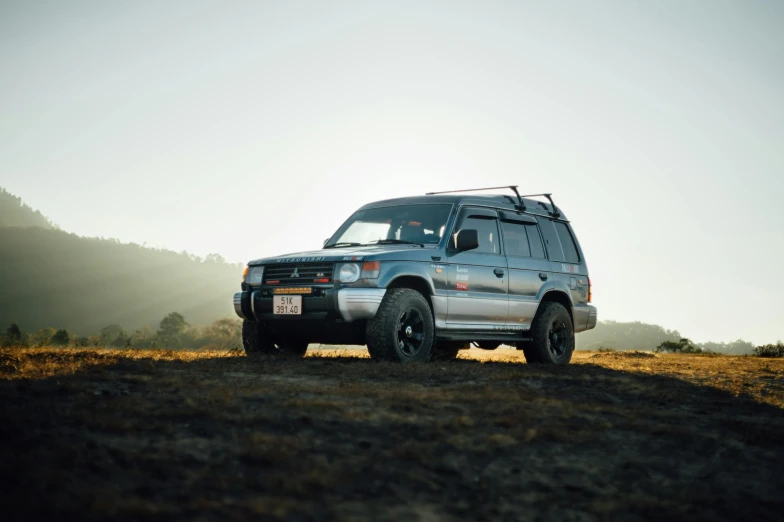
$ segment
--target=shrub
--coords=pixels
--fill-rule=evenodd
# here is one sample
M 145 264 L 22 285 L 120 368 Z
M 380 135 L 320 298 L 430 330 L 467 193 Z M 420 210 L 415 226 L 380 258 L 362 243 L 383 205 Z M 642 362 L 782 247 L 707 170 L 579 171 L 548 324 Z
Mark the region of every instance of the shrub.
M 70 342 L 70 334 L 64 329 L 60 329 L 55 332 L 51 339 L 51 343 L 54 345 L 63 346 L 67 346 Z
M 678 342 L 670 341 L 664 341 L 656 348 L 656 352 L 685 353 L 702 353 L 701 349 L 694 346 L 690 340 L 686 338 L 681 338 Z
M 48 345 L 51 341 L 56 332 L 53 328 L 48 327 L 38 331 L 34 333 L 29 335 L 29 341 L 30 345 L 38 347 Z
M 770 358 L 779 358 L 784 357 L 784 344 L 780 341 L 775 344 L 769 344 L 756 347 L 753 352 L 755 356 Z

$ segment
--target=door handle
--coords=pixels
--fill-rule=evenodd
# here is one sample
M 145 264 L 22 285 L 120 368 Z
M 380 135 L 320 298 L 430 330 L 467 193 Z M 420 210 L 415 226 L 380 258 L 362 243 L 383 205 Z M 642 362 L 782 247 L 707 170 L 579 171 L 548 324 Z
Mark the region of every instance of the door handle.
M 502 269 L 498 268 L 494 270 L 494 274 L 499 277 L 503 277 L 505 273 L 506 272 Z
M 540 272 L 539 274 L 539 278 L 543 281 L 545 281 L 548 279 L 548 275 L 545 273 Z

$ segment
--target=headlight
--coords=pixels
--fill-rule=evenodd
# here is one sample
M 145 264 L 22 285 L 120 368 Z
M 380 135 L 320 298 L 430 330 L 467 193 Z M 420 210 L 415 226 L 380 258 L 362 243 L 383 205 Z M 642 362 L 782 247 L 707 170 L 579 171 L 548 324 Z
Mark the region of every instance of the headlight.
M 263 277 L 264 269 L 263 265 L 256 267 L 251 267 L 246 278 L 246 283 L 252 286 L 257 286 L 261 285 Z
M 338 274 L 338 280 L 342 283 L 351 283 L 355 282 L 359 279 L 360 275 L 360 266 L 356 263 L 346 263 L 340 266 Z

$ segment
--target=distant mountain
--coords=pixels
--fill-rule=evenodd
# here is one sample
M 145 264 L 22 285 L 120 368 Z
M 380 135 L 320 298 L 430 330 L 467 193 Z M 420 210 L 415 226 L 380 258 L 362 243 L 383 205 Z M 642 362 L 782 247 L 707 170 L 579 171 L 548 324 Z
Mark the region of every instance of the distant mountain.
M 52 222 L 38 211 L 34 210 L 30 207 L 22 202 L 21 198 L 11 194 L 0 186 L 0 227 L 29 227 L 54 228 Z
M 78 334 L 94 334 L 107 325 L 118 324 L 130 331 L 146 325 L 156 326 L 163 317 L 173 311 L 180 312 L 190 324 L 207 324 L 221 317 L 233 315 L 232 294 L 239 286 L 241 266 L 224 263 L 218 256 L 211 256 L 205 261 L 187 254 L 147 248 L 133 244 L 123 244 L 116 240 L 85 238 L 56 229 L 44 216 L 25 205 L 17 198 L 3 190 L 0 194 L 0 325 L 3 329 L 14 320 L 28 333 L 47 327 L 64 328 Z
M 636 322 L 600 321 L 594 329 L 583 332 L 576 336 L 576 350 L 596 350 L 600 349 L 653 351 L 662 343 L 666 341 L 678 342 L 683 336 L 676 330 L 667 330 L 658 325 Z M 755 346 L 751 343 L 740 339 L 729 343 L 706 342 L 694 344 L 704 350 L 719 353 L 738 355 L 751 354 Z

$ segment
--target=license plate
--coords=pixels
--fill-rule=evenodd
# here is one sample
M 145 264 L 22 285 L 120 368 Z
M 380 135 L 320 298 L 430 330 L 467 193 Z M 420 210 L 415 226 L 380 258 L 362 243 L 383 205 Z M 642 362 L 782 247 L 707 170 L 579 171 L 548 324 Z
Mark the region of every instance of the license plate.
M 301 315 L 302 311 L 302 296 L 296 295 L 280 295 L 276 296 L 273 296 L 273 313 L 277 315 Z

